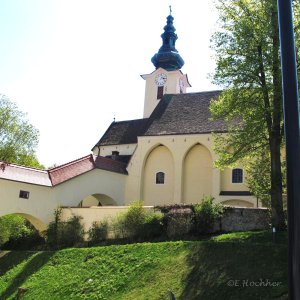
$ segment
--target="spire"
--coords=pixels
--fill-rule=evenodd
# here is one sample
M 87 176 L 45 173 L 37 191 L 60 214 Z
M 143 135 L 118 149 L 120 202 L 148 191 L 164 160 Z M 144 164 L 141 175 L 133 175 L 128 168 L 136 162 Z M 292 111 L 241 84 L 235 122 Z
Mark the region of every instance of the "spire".
M 175 27 L 173 25 L 173 21 L 174 19 L 172 15 L 172 10 L 170 5 L 170 14 L 167 18 L 167 24 L 165 25 L 163 34 L 161 36 L 163 44 L 157 53 L 153 56 L 151 60 L 154 65 L 156 69 L 160 67 L 168 71 L 178 70 L 185 64 L 175 47 L 175 43 L 178 37 L 177 36 Z

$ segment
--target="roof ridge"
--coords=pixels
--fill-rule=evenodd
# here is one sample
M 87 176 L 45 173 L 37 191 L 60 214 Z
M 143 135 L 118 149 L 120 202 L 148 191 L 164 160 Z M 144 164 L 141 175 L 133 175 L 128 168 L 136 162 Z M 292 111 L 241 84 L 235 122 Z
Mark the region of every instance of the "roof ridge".
M 88 158 L 93 158 L 93 155 L 92 154 L 88 154 L 88 155 L 82 157 L 71 161 L 61 165 L 55 167 L 47 170 L 49 173 L 53 171 L 55 171 L 59 169 L 61 169 L 67 166 L 71 165 L 80 161 L 82 161 Z
M 214 92 L 223 92 L 223 90 L 206 90 L 208 91 L 195 92 L 179 94 L 175 94 L 178 95 L 182 95 L 189 94 L 187 95 L 196 94 L 211 93 Z
M 3 165 L 17 168 L 30 170 L 35 171 L 47 173 L 47 170 L 45 169 L 41 169 L 33 167 L 30 167 L 26 166 L 13 163 L 6 162 L 4 161 L 0 161 L 0 165 Z
M 123 123 L 127 122 L 138 121 L 148 119 L 146 118 L 140 118 L 136 119 L 130 119 L 128 120 L 116 121 L 111 124 L 118 123 Z

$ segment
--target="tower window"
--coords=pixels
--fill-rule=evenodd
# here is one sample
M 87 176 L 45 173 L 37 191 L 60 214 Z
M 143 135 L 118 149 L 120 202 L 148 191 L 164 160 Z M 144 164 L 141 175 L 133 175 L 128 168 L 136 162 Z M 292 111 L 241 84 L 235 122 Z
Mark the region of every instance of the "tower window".
M 243 170 L 239 168 L 235 168 L 237 169 L 233 169 L 232 172 L 232 183 L 243 183 Z
M 157 173 L 156 174 L 156 184 L 164 184 L 165 180 L 165 173 L 163 172 L 159 172 Z
M 157 99 L 162 99 L 164 90 L 164 86 L 158 86 L 157 95 Z

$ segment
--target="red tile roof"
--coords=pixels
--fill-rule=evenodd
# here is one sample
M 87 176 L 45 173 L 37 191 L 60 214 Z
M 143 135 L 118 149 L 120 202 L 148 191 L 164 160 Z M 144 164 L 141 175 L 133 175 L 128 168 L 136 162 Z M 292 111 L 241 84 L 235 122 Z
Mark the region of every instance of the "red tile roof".
M 54 168 L 49 170 L 48 169 L 49 176 L 53 186 L 54 186 L 70 179 L 80 175 L 94 169 L 95 167 L 92 154 L 70 162 Z
M 94 156 L 91 154 L 86 156 L 51 169 L 47 170 L 42 170 L 25 167 L 12 164 L 0 163 L 0 179 L 4 179 L 40 185 L 47 186 L 54 186 L 64 182 L 94 169 L 100 169 L 104 170 L 118 173 L 123 174 L 127 174 L 126 168 L 126 164 L 112 159 L 99 156 Z
M 100 156 L 96 156 L 94 157 L 96 168 L 114 172 L 123 174 L 127 174 L 126 168 L 126 164 L 122 162 L 114 160 L 110 158 Z
M 4 162 L 0 162 L 0 178 L 3 179 L 22 182 L 27 183 L 39 185 L 50 186 L 52 185 L 50 179 L 46 170 L 41 170 L 33 168 L 26 167 L 18 165 L 6 163 Z

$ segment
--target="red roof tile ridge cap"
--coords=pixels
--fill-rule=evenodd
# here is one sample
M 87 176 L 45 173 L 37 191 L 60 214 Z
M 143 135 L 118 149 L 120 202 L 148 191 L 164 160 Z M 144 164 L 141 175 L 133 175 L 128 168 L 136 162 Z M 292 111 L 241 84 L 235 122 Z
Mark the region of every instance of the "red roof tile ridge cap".
M 33 168 L 35 167 L 30 167 L 22 165 L 20 165 L 13 163 L 9 163 L 4 161 L 0 161 L 0 165 L 2 165 L 16 168 L 30 170 L 43 173 L 47 173 L 47 170 L 43 169 Z
M 50 173 L 57 170 L 61 169 L 76 163 L 87 159 L 88 158 L 92 158 L 92 161 L 94 165 L 93 155 L 91 154 L 85 156 L 74 160 L 58 166 L 50 169 L 47 171 Z

